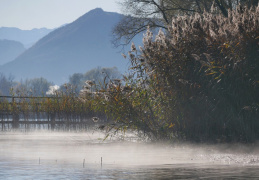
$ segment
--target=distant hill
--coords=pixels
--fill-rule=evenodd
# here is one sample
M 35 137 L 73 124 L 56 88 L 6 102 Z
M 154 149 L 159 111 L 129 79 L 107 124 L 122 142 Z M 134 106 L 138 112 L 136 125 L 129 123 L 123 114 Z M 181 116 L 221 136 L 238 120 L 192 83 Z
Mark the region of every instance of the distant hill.
M 16 41 L 6 40 L 0 40 L 0 65 L 2 65 L 13 60 L 19 55 L 26 50 L 23 45 L 22 43 Z
M 26 78 L 43 77 L 57 84 L 64 83 L 68 78 L 68 77 L 74 73 L 83 73 L 98 66 L 105 67 L 111 67 L 116 66 L 123 73 L 127 66 L 127 61 L 121 55 L 118 49 L 113 49 L 111 42 L 111 30 L 123 16 L 117 13 L 105 12 L 102 9 L 98 8 L 90 11 L 73 22 L 57 29 L 51 32 L 46 36 L 41 39 L 33 46 L 18 57 L 15 60 L 0 67 L 0 72 L 4 72 L 6 74 L 13 74 L 16 78 L 18 80 Z
M 0 39 L 12 40 L 20 42 L 24 45 L 25 48 L 29 48 L 30 47 L 40 39 L 53 30 L 44 28 L 28 30 L 22 30 L 18 28 L 6 27 L 1 27 L 0 30 Z

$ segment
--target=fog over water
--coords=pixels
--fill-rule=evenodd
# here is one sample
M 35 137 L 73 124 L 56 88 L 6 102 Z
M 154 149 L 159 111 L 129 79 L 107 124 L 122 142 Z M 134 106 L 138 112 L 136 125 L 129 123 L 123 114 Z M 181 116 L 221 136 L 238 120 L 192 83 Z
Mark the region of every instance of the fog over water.
M 259 150 L 258 145 L 223 144 L 219 145 L 184 144 L 152 143 L 135 138 L 132 134 L 108 138 L 103 142 L 104 134 L 101 132 L 92 131 L 90 132 L 79 133 L 71 132 L 67 133 L 61 132 L 32 132 L 28 133 L 16 132 L 0 132 L 0 178 L 9 179 L 50 179 L 151 179 L 169 179 L 173 177 L 177 179 L 207 178 L 211 179 L 219 177 L 226 178 L 234 177 L 239 178 L 259 178 Z

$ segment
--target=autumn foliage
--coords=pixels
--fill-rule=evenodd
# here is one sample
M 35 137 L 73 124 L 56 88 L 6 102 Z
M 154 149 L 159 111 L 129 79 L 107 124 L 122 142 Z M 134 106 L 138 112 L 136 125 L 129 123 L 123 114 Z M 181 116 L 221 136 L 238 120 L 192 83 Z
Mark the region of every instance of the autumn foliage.
M 135 117 L 128 122 L 140 121 L 140 128 L 149 131 L 152 135 L 158 139 L 171 139 L 175 137 L 197 141 L 242 141 L 247 142 L 255 140 L 259 138 L 259 116 L 258 112 L 259 104 L 259 6 L 250 9 L 240 6 L 235 10 L 228 12 L 229 16 L 227 18 L 220 14 L 206 13 L 189 16 L 179 16 L 172 20 L 172 25 L 169 29 L 169 33 L 166 34 L 161 31 L 154 37 L 152 33 L 148 30 L 145 35 L 143 41 L 143 47 L 138 51 L 134 44 L 133 44 L 129 55 L 132 64 L 131 69 L 135 78 L 135 90 L 132 96 L 137 98 L 131 102 L 130 108 L 132 112 L 137 113 L 139 117 Z M 118 120 L 125 121 L 122 117 Z

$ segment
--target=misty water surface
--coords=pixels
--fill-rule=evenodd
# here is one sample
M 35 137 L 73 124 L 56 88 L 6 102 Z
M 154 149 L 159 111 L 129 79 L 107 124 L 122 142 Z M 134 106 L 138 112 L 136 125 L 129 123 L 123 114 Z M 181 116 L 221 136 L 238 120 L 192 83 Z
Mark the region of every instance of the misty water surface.
M 227 178 L 242 179 L 259 179 L 259 149 L 257 145 L 240 145 L 236 144 L 214 145 L 204 145 L 172 144 L 152 143 L 135 138 L 132 134 L 128 134 L 126 137 L 120 136 L 103 141 L 104 135 L 100 132 L 77 133 L 71 132 L 67 133 L 59 132 L 34 132 L 28 133 L 14 132 L 0 133 L 0 179 L 223 179 Z

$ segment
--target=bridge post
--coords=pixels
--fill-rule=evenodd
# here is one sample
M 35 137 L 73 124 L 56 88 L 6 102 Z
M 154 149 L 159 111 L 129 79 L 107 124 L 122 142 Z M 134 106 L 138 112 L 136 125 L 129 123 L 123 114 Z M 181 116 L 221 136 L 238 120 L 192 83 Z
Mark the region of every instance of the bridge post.
M 13 110 L 12 108 L 13 112 L 12 114 L 13 120 L 13 128 L 15 129 L 19 128 L 19 110 L 15 102 L 15 100 L 13 96 L 12 98 L 12 104 Z
M 51 119 L 51 130 L 53 131 L 55 128 L 55 113 L 51 113 L 50 117 Z

